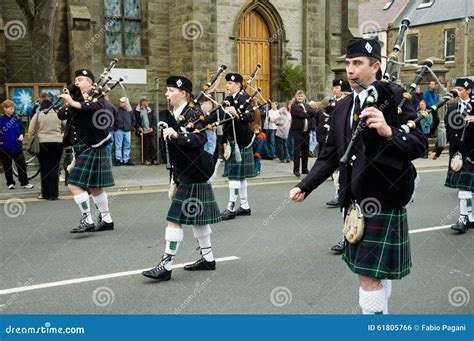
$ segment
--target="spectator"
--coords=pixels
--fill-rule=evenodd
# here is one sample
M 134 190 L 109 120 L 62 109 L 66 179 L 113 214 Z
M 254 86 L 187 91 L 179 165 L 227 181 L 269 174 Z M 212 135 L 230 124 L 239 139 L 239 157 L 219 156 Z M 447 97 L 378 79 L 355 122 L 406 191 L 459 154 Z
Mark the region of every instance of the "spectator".
M 207 141 L 205 145 L 204 146 L 204 150 L 209 153 L 209 154 L 214 155 L 217 145 L 217 137 L 215 129 L 208 129 L 205 131 L 207 136 Z M 203 100 L 201 103 L 201 109 L 204 113 L 208 113 L 209 112 L 214 108 L 214 104 L 212 100 L 206 97 L 205 96 Z M 205 121 L 206 124 L 210 124 L 213 122 L 209 121 Z
M 61 121 L 56 114 L 51 112 L 49 115 L 44 114 L 44 110 L 52 105 L 48 98 L 40 103 L 40 110 L 31 120 L 28 133 L 31 139 L 36 135 L 39 140 L 40 151 L 38 157 L 40 166 L 41 186 L 41 192 L 39 198 L 49 200 L 58 200 L 59 194 L 59 168 L 61 157 L 63 152 L 62 139 L 62 130 L 65 126 L 65 121 Z
M 424 135 L 428 138 L 430 134 L 431 128 L 431 126 L 433 122 L 433 116 L 431 112 L 430 111 L 428 118 L 420 120 L 419 123 Z M 426 113 L 426 104 L 422 99 L 419 104 L 419 109 L 417 112 L 418 117 L 422 117 L 421 112 L 425 111 Z M 422 158 L 428 158 L 428 150 L 427 148 L 425 155 L 422 156 Z
M 278 153 L 279 158 L 282 163 L 290 163 L 290 155 L 288 149 L 288 139 L 289 131 L 291 123 L 291 116 L 288 108 L 290 107 L 292 101 L 288 101 L 285 107 L 280 108 L 279 113 L 279 117 L 276 123 L 277 127 L 276 136 L 276 142 Z
M 269 111 L 267 116 L 268 124 L 267 142 L 267 146 L 269 153 L 268 157 L 272 159 L 276 157 L 276 144 L 275 137 L 277 127 L 276 125 L 276 121 L 279 117 L 278 104 L 277 102 L 272 102 L 272 107 Z
M 424 100 L 428 108 L 434 105 L 439 101 L 439 97 L 438 93 L 436 89 L 436 85 L 435 81 L 430 81 L 428 85 L 428 87 L 424 92 L 422 96 L 422 100 Z M 430 131 L 430 135 L 434 138 L 435 132 L 439 124 L 439 117 L 437 111 L 433 113 L 433 123 Z
M 48 96 L 48 93 L 43 91 L 40 95 L 40 98 L 36 100 L 34 105 L 32 109 L 31 118 L 33 118 L 33 116 L 41 110 L 41 103 L 46 100 L 50 101 L 50 100 Z M 51 104 L 52 106 L 52 103 L 50 102 Z
M 317 125 L 316 121 L 317 115 L 315 115 L 310 118 L 310 135 L 309 152 L 309 156 L 311 157 L 315 157 L 316 155 L 315 151 L 318 144 L 316 126 Z M 309 105 L 313 110 L 317 111 L 317 104 L 315 101 L 311 101 L 310 100 Z
M 26 170 L 27 166 L 23 153 L 23 149 L 22 142 L 24 138 L 24 129 L 20 118 L 16 115 L 14 115 L 15 106 L 12 100 L 5 100 L 2 104 L 4 115 L 0 119 L 0 155 L 2 162 L 8 189 L 14 189 L 16 184 L 13 178 L 13 173 L 12 164 L 14 160 L 17 169 L 21 186 L 27 189 L 33 188 L 34 186 L 28 182 L 28 179 Z
M 322 150 L 324 145 L 325 145 L 328 132 L 330 125 L 330 119 L 334 107 L 332 106 L 329 98 L 324 98 L 321 102 L 318 108 L 317 116 L 316 121 L 317 128 L 316 129 L 318 142 L 319 146 L 318 155 L 319 156 Z
M 158 164 L 157 158 L 156 143 L 156 135 L 155 130 L 157 126 L 157 118 L 156 114 L 149 106 L 149 100 L 145 97 L 141 97 L 135 111 L 136 121 L 137 126 L 140 133 L 143 137 L 143 156 L 146 165 Z
M 131 140 L 131 133 L 136 124 L 136 119 L 127 97 L 121 97 L 118 102 L 118 107 L 116 110 L 116 118 L 114 124 L 115 156 L 115 163 L 117 166 L 124 165 L 134 166 L 134 163 L 130 160 Z
M 415 91 L 412 97 L 411 101 L 416 110 L 420 109 L 419 108 L 419 104 L 422 99 L 421 88 L 419 84 L 415 89 Z
M 259 175 L 261 172 L 261 164 L 262 152 L 263 152 L 266 141 L 266 135 L 265 133 L 261 131 L 259 127 L 255 128 L 254 132 L 256 136 L 253 143 L 253 148 L 255 165 L 256 175 Z
M 291 111 L 292 119 L 290 128 L 293 134 L 295 148 L 294 157 L 294 163 L 293 172 L 295 176 L 300 177 L 300 163 L 301 165 L 302 174 L 308 174 L 309 143 L 310 121 L 316 113 L 312 108 L 306 106 L 305 101 L 305 95 L 302 90 L 298 90 L 295 95 L 294 101 L 291 107 Z

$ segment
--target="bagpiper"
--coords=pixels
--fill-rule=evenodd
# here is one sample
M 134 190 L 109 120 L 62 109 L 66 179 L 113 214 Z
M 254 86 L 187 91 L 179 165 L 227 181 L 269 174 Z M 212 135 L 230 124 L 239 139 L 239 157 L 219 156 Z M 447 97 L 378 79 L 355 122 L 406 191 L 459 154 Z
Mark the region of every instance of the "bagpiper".
M 380 314 L 388 312 L 388 301 L 391 294 L 391 280 L 400 279 L 409 274 L 412 265 L 409 242 L 406 205 L 410 201 L 414 188 L 415 171 L 411 161 L 422 156 L 427 147 L 427 141 L 419 128 L 407 133 L 400 126 L 410 119 L 416 119 L 416 113 L 410 102 L 402 106 L 402 114 L 398 114 L 398 106 L 402 99 L 403 89 L 392 84 L 383 84 L 375 79 L 381 67 L 381 48 L 377 39 L 354 39 L 347 42 L 346 71 L 347 77 L 354 92 L 336 104 L 326 146 L 308 175 L 290 191 L 290 198 L 296 202 L 301 202 L 339 167 L 341 204 L 346 216 L 345 227 L 350 227 L 345 237 L 351 239 L 345 247 L 343 258 L 351 271 L 359 276 L 359 304 L 364 314 Z M 350 151 L 348 163 L 339 162 L 348 148 L 349 142 L 357 130 L 361 134 Z M 374 91 L 378 93 L 377 103 L 384 106 L 366 106 L 366 102 L 375 102 Z M 357 226 L 356 232 L 363 232 L 358 241 L 351 234 Z M 358 125 L 362 121 L 367 125 L 364 130 Z
M 226 76 L 226 89 L 230 94 L 226 99 L 231 105 L 226 108 L 227 114 L 235 116 L 234 120 L 224 123 L 224 135 L 227 142 L 226 148 L 230 153 L 228 168 L 229 192 L 229 199 L 227 207 L 221 214 L 223 220 L 233 219 L 237 216 L 247 216 L 251 215 L 251 210 L 249 205 L 247 188 L 248 186 L 246 179 L 255 177 L 256 173 L 252 147 L 255 136 L 254 132 L 249 128 L 249 123 L 255 120 L 255 113 L 252 107 L 252 102 L 247 100 L 251 97 L 243 89 L 243 77 L 238 73 L 228 73 Z M 236 210 L 236 202 L 238 197 L 240 197 L 240 207 Z
M 111 137 L 108 130 L 113 121 L 112 113 L 105 109 L 103 96 L 96 101 L 87 100 L 87 94 L 91 91 L 95 78 L 92 72 L 86 69 L 80 69 L 75 72 L 75 79 L 74 86 L 71 86 L 71 94 L 62 94 L 58 97 L 62 98 L 66 104 L 58 113 L 59 118 L 67 121 L 67 126 L 63 141 L 65 147 L 72 145 L 74 158 L 68 181 L 68 187 L 82 214 L 79 226 L 74 228 L 69 232 L 74 233 L 94 232 L 110 230 L 114 230 L 114 223 L 109 210 L 108 196 L 104 188 L 115 186 L 110 159 L 106 146 L 111 143 Z M 94 224 L 91 214 L 89 191 L 92 195 L 93 201 L 99 211 L 98 222 Z
M 159 264 L 155 267 L 142 273 L 146 277 L 159 281 L 166 281 L 171 278 L 173 262 L 183 238 L 183 225 L 193 225 L 193 233 L 199 244 L 201 259 L 183 268 L 188 271 L 209 270 L 216 270 L 216 264 L 211 245 L 211 235 L 212 231 L 210 225 L 220 222 L 221 218 L 211 185 L 208 181 L 214 170 L 214 163 L 211 155 L 203 149 L 207 141 L 206 133 L 197 131 L 204 126 L 202 122 L 198 120 L 194 127 L 195 131 L 189 131 L 186 127 L 187 123 L 194 120 L 199 114 L 193 107 L 191 100 L 192 94 L 192 81 L 182 76 L 171 76 L 166 80 L 167 90 L 165 95 L 173 111 L 166 110 L 160 113 L 160 121 L 158 125 L 163 127 L 163 138 L 168 145 L 168 153 L 172 182 L 172 188 L 169 193 L 172 200 L 166 219 L 167 223 L 165 234 L 166 245 L 164 253 Z
M 455 80 L 455 89 L 459 92 L 458 100 L 454 103 L 447 104 L 447 113 L 444 119 L 445 123 L 447 139 L 449 143 L 449 166 L 445 184 L 446 187 L 458 189 L 458 198 L 460 202 L 460 214 L 457 223 L 451 226 L 451 229 L 459 233 L 464 233 L 470 228 L 474 228 L 474 220 L 472 210 L 472 202 L 474 187 L 474 111 L 473 113 L 474 102 L 471 97 L 472 93 L 473 83 L 472 79 L 460 77 Z

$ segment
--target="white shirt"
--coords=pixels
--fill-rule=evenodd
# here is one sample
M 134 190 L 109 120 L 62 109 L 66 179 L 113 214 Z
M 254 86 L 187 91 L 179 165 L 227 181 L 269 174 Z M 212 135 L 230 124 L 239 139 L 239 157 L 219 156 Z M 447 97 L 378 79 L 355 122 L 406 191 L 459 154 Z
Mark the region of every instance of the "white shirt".
M 276 123 L 272 122 L 272 120 L 278 120 L 278 119 L 280 116 L 280 112 L 279 110 L 275 110 L 271 109 L 273 110 L 269 110 L 269 114 L 268 117 L 269 121 L 268 125 L 268 129 L 275 130 L 277 129 L 277 127 Z
M 186 107 L 187 103 L 188 102 L 185 102 L 182 104 L 177 108 L 173 111 L 173 115 L 175 118 L 177 122 L 178 120 L 178 119 L 185 107 Z

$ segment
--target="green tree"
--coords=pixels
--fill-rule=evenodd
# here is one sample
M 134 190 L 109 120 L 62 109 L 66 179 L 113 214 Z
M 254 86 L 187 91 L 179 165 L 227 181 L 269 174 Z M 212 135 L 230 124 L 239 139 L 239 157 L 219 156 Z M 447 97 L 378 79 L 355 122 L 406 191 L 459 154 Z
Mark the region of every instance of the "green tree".
M 295 66 L 290 63 L 286 63 L 281 69 L 280 71 L 278 84 L 279 88 L 286 98 L 290 98 L 294 96 L 297 90 L 305 90 L 306 80 L 303 70 L 302 66 L 299 65 Z

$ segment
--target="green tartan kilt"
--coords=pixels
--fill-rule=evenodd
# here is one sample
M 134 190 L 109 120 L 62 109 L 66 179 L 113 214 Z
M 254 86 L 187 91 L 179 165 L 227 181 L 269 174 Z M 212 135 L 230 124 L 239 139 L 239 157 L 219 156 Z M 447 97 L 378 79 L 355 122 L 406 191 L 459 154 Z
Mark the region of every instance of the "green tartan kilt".
M 247 178 L 256 177 L 255 163 L 253 154 L 253 150 L 252 146 L 246 148 L 242 147 L 239 148 L 241 154 L 242 160 L 240 163 L 235 160 L 234 146 L 234 142 L 231 141 L 232 154 L 229 160 L 228 177 L 229 180 L 243 180 Z
M 362 240 L 355 244 L 346 243 L 343 259 L 354 273 L 371 277 L 382 279 L 400 279 L 409 274 L 412 266 L 409 239 L 409 235 L 406 208 L 400 209 L 385 210 L 374 216 L 365 218 L 365 231 Z
M 462 190 L 474 192 L 474 164 L 464 160 L 463 165 L 460 171 L 456 172 L 452 171 L 450 167 L 449 167 L 445 183 L 445 187 L 454 188 Z
M 105 188 L 115 186 L 112 170 L 111 157 L 107 151 L 105 145 L 98 148 L 89 148 L 85 145 L 75 145 L 74 150 L 76 155 L 75 165 L 70 174 L 68 180 L 68 184 L 74 185 L 84 189 L 95 188 Z
M 220 212 L 213 193 L 212 186 L 207 183 L 199 183 L 189 184 L 179 183 L 177 189 L 176 194 L 172 202 L 167 215 L 167 220 L 178 224 L 193 225 L 202 225 L 218 223 L 222 220 Z

